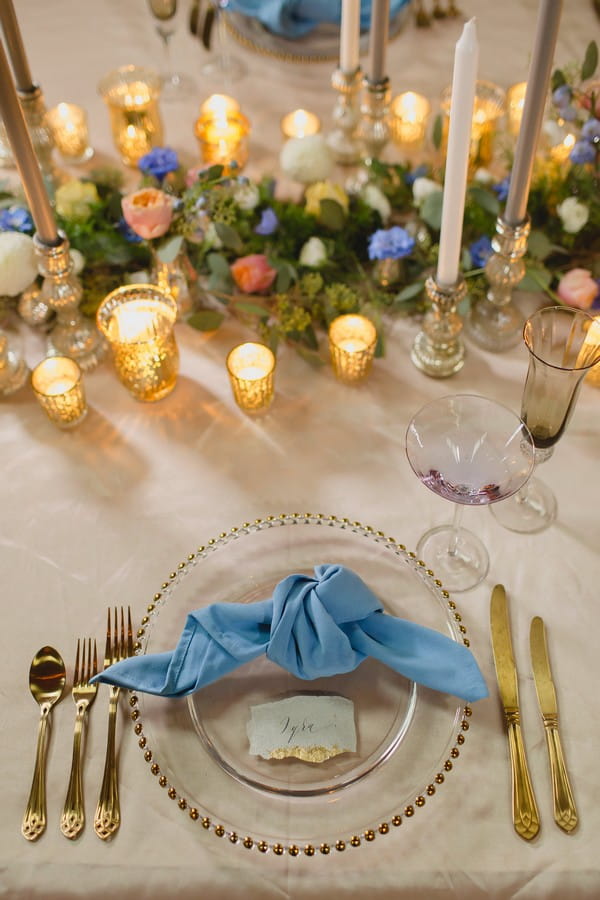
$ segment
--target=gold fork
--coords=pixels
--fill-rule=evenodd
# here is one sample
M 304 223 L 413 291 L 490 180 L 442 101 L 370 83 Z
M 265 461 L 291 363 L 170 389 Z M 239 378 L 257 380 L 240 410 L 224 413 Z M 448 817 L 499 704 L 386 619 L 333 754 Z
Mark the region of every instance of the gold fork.
M 98 804 L 95 815 L 94 826 L 96 834 L 103 840 L 111 838 L 120 826 L 120 811 L 115 739 L 117 709 L 120 690 L 118 686 L 110 685 L 108 727 L 106 755 L 103 779 Z M 111 609 L 108 609 L 106 642 L 104 668 L 133 655 L 133 637 L 130 606 L 127 613 L 127 633 L 125 632 L 124 611 L 122 606 L 120 612 L 120 624 L 118 619 L 117 608 L 114 609 L 114 622 L 111 630 Z
M 77 640 L 77 644 L 72 693 L 77 712 L 74 731 L 71 770 L 66 798 L 60 822 L 61 831 L 68 839 L 75 839 L 83 829 L 85 822 L 85 814 L 83 800 L 81 747 L 83 729 L 87 711 L 92 704 L 97 694 L 97 684 L 89 684 L 91 677 L 97 673 L 98 669 L 96 640 L 93 644 L 93 657 L 92 653 L 92 640 L 88 637 L 86 653 L 86 640 Z M 81 644 L 81 668 L 80 665 L 80 642 Z

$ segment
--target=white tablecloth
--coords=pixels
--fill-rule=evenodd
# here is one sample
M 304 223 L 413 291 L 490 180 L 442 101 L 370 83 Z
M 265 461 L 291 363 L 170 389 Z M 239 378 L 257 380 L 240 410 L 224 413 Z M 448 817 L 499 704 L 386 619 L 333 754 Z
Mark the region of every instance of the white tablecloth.
M 279 353 L 275 402 L 269 417 L 257 422 L 246 417 L 233 403 L 223 361 L 230 347 L 249 334 L 233 323 L 208 336 L 177 325 L 182 370 L 175 392 L 155 406 L 136 403 L 119 384 L 109 361 L 85 377 L 90 410 L 87 420 L 69 434 L 58 431 L 45 418 L 28 388 L 0 403 L 1 531 L 3 661 L 0 716 L 3 770 L 0 865 L 0 892 L 7 897 L 180 897 L 235 898 L 398 897 L 591 898 L 600 896 L 599 827 L 597 587 L 600 579 L 598 535 L 599 390 L 584 384 L 570 427 L 541 473 L 558 495 L 559 519 L 546 533 L 527 537 L 504 531 L 485 509 L 466 510 L 465 523 L 480 534 L 490 551 L 491 569 L 483 585 L 457 598 L 492 696 L 476 705 L 468 741 L 448 784 L 412 822 L 360 849 L 308 859 L 249 852 L 205 832 L 158 789 L 139 750 L 122 700 L 118 736 L 123 824 L 113 842 L 101 843 L 90 826 L 102 772 L 106 734 L 105 691 L 92 709 L 85 765 L 88 826 L 78 842 L 65 841 L 58 826 L 68 776 L 74 708 L 68 697 L 56 708 L 48 761 L 48 830 L 36 844 L 26 843 L 19 830 L 30 783 L 38 712 L 27 687 L 30 658 L 44 643 L 59 647 L 71 669 L 76 635 L 90 633 L 102 646 L 107 604 L 128 602 L 139 621 L 149 599 L 174 566 L 199 544 L 241 522 L 279 512 L 322 512 L 368 523 L 413 548 L 424 529 L 449 519 L 450 507 L 419 484 L 405 459 L 404 432 L 411 415 L 426 401 L 450 393 L 479 392 L 518 410 L 527 362 L 523 347 L 495 356 L 470 345 L 464 370 L 447 382 L 427 378 L 413 367 L 408 356 L 418 325 L 407 319 L 388 323 L 388 350 L 364 385 L 354 391 L 336 381 L 328 367 L 316 372 L 285 346 Z M 31 66 L 50 106 L 64 99 L 87 108 L 97 163 L 115 161 L 106 110 L 95 89 L 100 76 L 121 63 L 158 64 L 161 49 L 143 0 L 83 2 L 20 0 L 16 5 Z M 230 88 L 253 123 L 249 175 L 277 171 L 280 116 L 299 105 L 316 111 L 327 126 L 333 104 L 329 64 L 302 65 L 281 62 L 234 46 L 250 73 Z M 527 748 L 542 819 L 541 835 L 529 845 L 511 828 L 508 754 L 494 674 L 488 627 L 489 589 L 500 580 L 509 590 Z M 528 624 L 535 613 L 545 618 L 558 690 L 565 750 L 580 814 L 580 828 L 568 837 L 553 824 L 546 748 L 529 665 Z M 506 87 L 526 77 L 537 7 L 535 0 L 494 4 L 462 0 L 463 13 L 477 15 L 481 49 L 480 76 Z M 435 99 L 450 80 L 460 22 L 435 22 L 431 29 L 417 31 L 411 19 L 388 49 L 393 92 L 414 88 Z M 201 100 L 223 86 L 197 77 L 206 54 L 183 22 L 175 38 L 173 60 L 198 81 L 198 95 L 184 103 L 163 106 L 167 141 L 191 161 L 198 159 L 192 128 Z M 598 26 L 590 2 L 566 3 L 556 57 L 560 65 L 579 58 Z M 27 361 L 33 366 L 43 355 L 42 337 L 27 333 Z

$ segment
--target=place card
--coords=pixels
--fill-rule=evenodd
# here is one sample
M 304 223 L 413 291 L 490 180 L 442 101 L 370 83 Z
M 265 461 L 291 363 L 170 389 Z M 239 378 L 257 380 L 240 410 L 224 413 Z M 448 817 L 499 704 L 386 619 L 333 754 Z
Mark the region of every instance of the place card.
M 299 694 L 285 699 L 251 707 L 251 717 L 247 725 L 247 731 L 250 742 L 250 754 L 268 759 L 281 759 L 292 757 L 313 763 L 320 763 L 337 755 L 348 752 L 356 752 L 356 733 L 354 721 L 354 703 L 340 695 Z

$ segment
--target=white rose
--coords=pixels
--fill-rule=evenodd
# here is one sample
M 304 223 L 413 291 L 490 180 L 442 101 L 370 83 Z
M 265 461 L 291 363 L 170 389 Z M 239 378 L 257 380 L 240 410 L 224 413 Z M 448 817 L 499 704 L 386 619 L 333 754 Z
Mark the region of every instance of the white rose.
M 300 264 L 304 266 L 316 268 L 321 266 L 327 259 L 326 247 L 321 239 L 317 237 L 311 237 L 303 246 L 300 252 L 299 259 Z
M 303 184 L 309 184 L 328 179 L 333 167 L 333 158 L 325 139 L 320 133 L 300 138 L 292 138 L 285 143 L 280 154 L 280 165 L 285 174 L 294 180 Z
M 233 196 L 236 203 L 240 209 L 249 211 L 255 208 L 259 201 L 259 191 L 257 186 L 250 182 L 239 184 L 235 190 Z
M 495 179 L 491 172 L 487 169 L 483 167 L 479 167 L 474 174 L 474 180 L 480 184 L 488 185 Z
M 79 275 L 84 268 L 85 264 L 85 258 L 81 252 L 75 248 L 70 248 L 69 252 L 73 267 L 73 275 Z
M 379 213 L 384 224 L 391 214 L 391 206 L 389 200 L 381 190 L 374 184 L 367 183 L 360 194 L 367 205 Z
M 589 208 L 574 197 L 568 197 L 562 203 L 557 206 L 557 212 L 563 224 L 564 230 L 569 233 L 574 234 L 581 230 L 587 222 L 589 217 Z
M 38 274 L 38 267 L 32 238 L 24 233 L 7 231 L 8 232 L 0 232 L 0 295 L 16 296 L 26 289 L 35 279 Z
M 442 191 L 442 187 L 436 182 L 431 179 L 424 177 L 417 177 L 413 184 L 413 198 L 416 205 L 420 206 L 425 198 L 430 194 Z

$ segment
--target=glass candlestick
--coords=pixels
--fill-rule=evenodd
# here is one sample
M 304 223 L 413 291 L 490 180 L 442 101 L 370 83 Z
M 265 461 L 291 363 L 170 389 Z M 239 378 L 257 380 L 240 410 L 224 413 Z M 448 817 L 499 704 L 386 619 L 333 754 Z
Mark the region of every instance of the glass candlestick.
M 464 363 L 464 346 L 461 338 L 462 322 L 457 312 L 457 305 L 466 295 L 466 283 L 461 276 L 453 286 L 442 286 L 430 275 L 425 284 L 426 293 L 431 301 L 431 307 L 424 317 L 422 330 L 416 337 L 412 348 L 411 359 L 415 366 L 428 375 L 440 378 L 451 376 L 459 371 Z
M 45 101 L 40 87 L 35 85 L 33 91 L 26 91 L 18 90 L 17 92 L 33 145 L 47 189 L 52 196 L 58 183 L 58 174 L 53 161 L 52 154 L 54 147 L 54 139 L 52 131 L 47 121 Z
M 334 130 L 327 136 L 327 142 L 336 162 L 342 165 L 353 165 L 360 160 L 361 150 L 357 135 L 359 122 L 358 95 L 361 87 L 362 79 L 361 68 L 357 67 L 353 72 L 348 73 L 338 68 L 334 72 L 331 79 L 331 85 L 338 93 L 333 112 Z
M 516 226 L 510 225 L 499 217 L 496 224 L 496 234 L 492 240 L 493 253 L 489 258 L 485 266 L 485 273 L 490 285 L 485 298 L 479 301 L 472 309 L 466 323 L 467 333 L 474 342 L 488 351 L 501 352 L 518 344 L 521 340 L 524 318 L 512 302 L 513 291 L 525 274 L 525 265 L 522 258 L 526 252 L 530 226 L 529 219 Z
M 49 339 L 49 354 L 67 356 L 77 361 L 83 371 L 87 371 L 95 367 L 105 353 L 106 345 L 93 323 L 85 319 L 79 310 L 79 305 L 82 295 L 82 288 L 78 278 L 72 273 L 73 265 L 69 250 L 69 242 L 64 234 L 60 232 L 61 242 L 55 247 L 43 243 L 36 234 L 33 239 L 39 270 L 44 278 L 39 299 L 57 314 Z
M 364 161 L 367 167 L 371 160 L 380 156 L 390 137 L 390 132 L 388 122 L 388 115 L 391 95 L 390 90 L 390 83 L 388 78 L 374 82 L 365 77 L 364 84 L 363 100 L 361 106 L 361 118 L 358 130 L 358 138 L 364 148 L 366 155 Z
M 22 387 L 28 377 L 28 369 L 21 352 L 17 338 L 3 331 L 0 331 L 0 396 L 9 396 Z

